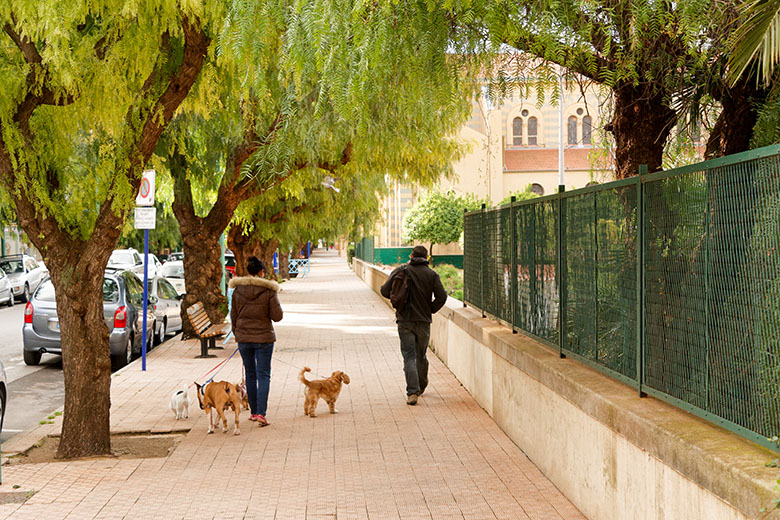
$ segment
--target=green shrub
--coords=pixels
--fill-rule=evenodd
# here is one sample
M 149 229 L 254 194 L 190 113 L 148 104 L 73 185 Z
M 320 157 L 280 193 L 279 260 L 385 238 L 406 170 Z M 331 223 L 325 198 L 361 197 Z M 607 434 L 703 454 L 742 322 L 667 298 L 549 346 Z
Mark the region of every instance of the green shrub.
M 457 299 L 462 300 L 463 296 L 463 271 L 449 264 L 442 264 L 434 266 L 434 269 L 439 275 L 443 285 L 447 294 Z
M 350 244 L 347 248 L 347 259 L 349 264 L 351 265 L 355 254 L 355 248 L 354 244 Z

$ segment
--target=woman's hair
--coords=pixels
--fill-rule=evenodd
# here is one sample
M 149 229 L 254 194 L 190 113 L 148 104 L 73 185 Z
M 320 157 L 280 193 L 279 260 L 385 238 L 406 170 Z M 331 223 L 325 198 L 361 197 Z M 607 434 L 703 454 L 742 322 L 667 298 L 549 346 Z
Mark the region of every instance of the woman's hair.
M 247 264 L 247 270 L 250 275 L 256 275 L 262 271 L 265 271 L 266 267 L 264 263 L 261 260 L 254 256 L 253 256 L 248 259 Z

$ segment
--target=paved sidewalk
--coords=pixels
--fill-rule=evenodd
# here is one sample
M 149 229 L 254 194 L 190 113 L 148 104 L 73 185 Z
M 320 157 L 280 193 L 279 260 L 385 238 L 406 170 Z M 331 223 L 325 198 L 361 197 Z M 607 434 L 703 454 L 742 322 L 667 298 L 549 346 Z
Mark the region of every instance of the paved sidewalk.
M 100 459 L 2 467 L 3 484 L 0 488 L 0 518 L 23 519 L 274 519 L 574 519 L 585 518 L 503 433 L 435 356 L 430 355 L 430 385 L 416 407 L 406 406 L 402 364 L 392 311 L 331 252 L 314 257 L 311 275 L 285 283 L 280 296 L 285 315 L 277 330 L 268 416 L 271 426 L 261 429 L 242 412 L 241 435 L 207 434 L 208 418 L 199 410 L 194 390 L 189 394 L 194 403 L 189 420 L 176 421 L 167 407 L 173 390 L 190 383 L 233 352 L 236 343 L 228 343 L 217 359 L 193 359 L 200 349 L 197 341 L 170 341 L 149 353 L 147 372 L 141 372 L 139 360 L 112 378 L 112 432 L 164 432 L 190 430 L 169 457 L 142 459 Z M 297 375 L 305 364 L 318 375 L 341 369 L 351 377 L 351 384 L 343 387 L 336 416 L 328 414 L 326 405 L 320 402 L 316 419 L 303 416 L 303 391 Z M 3 454 L 30 446 L 48 433 L 59 432 L 60 419 L 54 423 L 17 436 L 2 446 Z M 216 378 L 240 381 L 241 363 L 237 353 Z M 2 504 L 4 494 L 37 491 L 25 503 Z

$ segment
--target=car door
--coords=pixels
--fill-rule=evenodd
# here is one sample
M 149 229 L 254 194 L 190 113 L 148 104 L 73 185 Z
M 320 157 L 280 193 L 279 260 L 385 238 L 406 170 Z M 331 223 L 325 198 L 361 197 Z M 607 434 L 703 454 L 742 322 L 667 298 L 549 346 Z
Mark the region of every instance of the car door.
M 166 280 L 161 277 L 158 281 L 158 294 L 161 299 L 164 298 L 165 304 L 165 313 L 168 325 L 168 329 L 177 331 L 181 329 L 182 324 L 181 320 L 180 303 L 178 294 L 171 284 Z
M 138 349 L 142 343 L 143 317 L 143 287 L 135 275 L 131 272 L 126 272 L 122 274 L 125 281 L 128 304 L 133 309 L 128 309 L 132 314 L 134 338 L 134 343 Z M 147 327 L 152 326 L 148 323 Z

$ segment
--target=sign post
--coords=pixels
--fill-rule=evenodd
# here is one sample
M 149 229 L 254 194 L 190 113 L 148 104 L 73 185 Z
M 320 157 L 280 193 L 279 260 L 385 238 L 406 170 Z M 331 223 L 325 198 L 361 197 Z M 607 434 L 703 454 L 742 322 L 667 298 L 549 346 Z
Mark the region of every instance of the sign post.
M 154 205 L 155 179 L 155 170 L 145 170 L 136 200 L 135 217 L 135 229 L 144 229 L 144 267 L 143 288 L 142 363 L 142 371 L 146 371 L 147 338 L 148 336 L 147 327 L 148 299 L 148 261 L 149 239 L 149 229 L 154 229 L 156 224 L 156 209 Z

